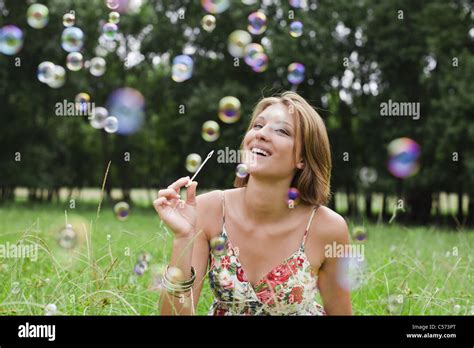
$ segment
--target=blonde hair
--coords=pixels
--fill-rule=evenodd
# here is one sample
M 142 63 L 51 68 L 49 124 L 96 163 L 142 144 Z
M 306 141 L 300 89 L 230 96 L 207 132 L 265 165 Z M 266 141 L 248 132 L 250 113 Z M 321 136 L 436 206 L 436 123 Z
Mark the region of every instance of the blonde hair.
M 296 139 L 301 145 L 301 152 L 304 164 L 303 169 L 296 172 L 291 185 L 299 190 L 301 202 L 311 205 L 320 205 L 327 204 L 330 199 L 330 180 L 332 165 L 329 140 L 324 122 L 320 115 L 316 111 L 305 99 L 296 93 L 287 91 L 279 95 L 261 99 L 257 104 L 253 111 L 251 119 L 247 132 L 251 131 L 255 118 L 268 107 L 274 104 L 280 103 L 286 106 L 290 112 L 295 115 L 296 131 Z M 246 187 L 248 180 L 248 176 L 244 178 L 235 177 L 234 187 Z M 295 147 L 294 154 L 297 163 L 298 161 Z M 243 149 L 243 141 L 240 148 Z

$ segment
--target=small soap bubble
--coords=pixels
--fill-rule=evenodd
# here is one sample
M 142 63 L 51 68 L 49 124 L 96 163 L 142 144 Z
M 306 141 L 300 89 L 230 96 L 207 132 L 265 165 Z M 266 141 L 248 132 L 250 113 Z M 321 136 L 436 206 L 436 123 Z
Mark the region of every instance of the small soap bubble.
M 260 53 L 264 53 L 264 49 L 263 46 L 257 43 L 251 43 L 245 47 L 244 54 L 245 54 L 244 59 L 247 65 L 251 66 L 252 68 L 256 63 L 255 56 Z
M 195 153 L 190 153 L 186 158 L 185 164 L 186 170 L 192 173 L 196 172 L 202 162 L 202 159 L 200 155 Z
M 46 305 L 45 310 L 44 312 L 46 316 L 53 316 L 57 314 L 57 306 L 53 303 L 51 303 Z
M 106 70 L 106 62 L 104 58 L 100 57 L 95 57 L 91 59 L 89 68 L 89 72 L 94 76 L 98 77 L 103 76 Z
M 248 171 L 248 167 L 246 164 L 242 163 L 240 164 L 238 164 L 236 168 L 236 176 L 240 178 L 244 178 L 248 176 L 249 172 Z
M 118 119 L 114 116 L 109 116 L 105 119 L 104 124 L 104 130 L 108 133 L 116 133 L 118 129 L 119 125 L 118 124 Z
M 39 4 L 33 4 L 28 8 L 27 13 L 27 23 L 33 28 L 37 29 L 41 29 L 45 27 L 48 23 L 49 19 L 49 9 L 45 5 Z
M 251 35 L 247 31 L 239 30 L 235 30 L 229 35 L 227 48 L 229 53 L 234 57 L 242 58 L 245 54 L 245 50 L 246 46 L 250 44 L 252 40 Z
M 303 64 L 299 63 L 293 63 L 288 66 L 288 75 L 287 77 L 289 82 L 294 85 L 300 84 L 304 80 L 305 76 L 305 68 Z
M 458 314 L 460 313 L 462 308 L 461 307 L 459 304 L 455 304 L 453 307 L 453 312 L 454 314 Z
M 201 4 L 205 11 L 212 14 L 217 14 L 221 13 L 225 11 L 229 8 L 230 4 L 230 0 L 201 0 Z
M 23 45 L 23 33 L 21 29 L 16 26 L 12 25 L 4 25 L 0 30 L 0 53 L 7 55 L 13 55 L 17 53 L 22 49 Z
M 147 252 L 143 252 L 139 254 L 137 258 L 137 262 L 144 262 L 148 264 L 149 264 L 152 258 L 151 254 Z
M 114 24 L 118 24 L 120 20 L 120 16 L 119 12 L 115 11 L 113 11 L 109 13 L 109 22 Z
M 58 88 L 62 87 L 65 83 L 66 79 L 66 71 L 62 66 L 56 65 L 55 66 L 52 81 L 48 83 L 48 86 L 52 88 Z
M 209 14 L 203 17 L 201 21 L 201 25 L 204 30 L 208 32 L 212 32 L 215 29 L 216 25 L 216 19 L 213 15 Z
M 289 0 L 289 5 L 294 8 L 306 8 L 307 6 L 307 0 Z
M 353 228 L 352 235 L 353 239 L 357 242 L 362 243 L 366 241 L 367 237 L 367 233 L 365 228 L 361 226 L 357 226 Z
M 66 60 L 66 67 L 71 71 L 78 71 L 82 69 L 83 65 L 83 55 L 79 52 L 72 52 L 67 55 Z
M 399 295 L 390 295 L 387 302 L 387 308 L 390 314 L 400 314 L 402 310 L 404 299 L 402 294 L 397 294 Z
M 118 202 L 114 207 L 114 211 L 115 215 L 118 220 L 123 221 L 127 219 L 130 213 L 130 207 L 128 203 L 126 202 Z
M 79 112 L 83 112 L 88 110 L 90 101 L 91 99 L 89 94 L 84 92 L 77 94 L 75 98 L 75 102 L 76 110 Z
M 102 28 L 102 31 L 106 40 L 114 40 L 118 31 L 118 27 L 117 24 L 109 22 L 108 22 L 104 24 Z
M 362 167 L 359 172 L 359 177 L 361 181 L 364 186 L 368 186 L 376 181 L 378 177 L 377 171 L 374 168 L 370 167 Z
M 37 70 L 37 75 L 38 79 L 40 82 L 48 84 L 54 80 L 55 64 L 51 62 L 47 61 L 40 63 Z
M 225 238 L 221 236 L 217 236 L 217 237 L 212 238 L 210 242 L 211 251 L 214 255 L 219 256 L 226 254 L 226 242 Z
M 148 268 L 148 266 L 146 262 L 137 262 L 134 268 L 134 273 L 138 275 L 139 276 L 143 275 Z
M 105 121 L 108 116 L 108 112 L 106 108 L 102 107 L 97 107 L 93 108 L 91 117 L 90 122 L 91 126 L 96 129 L 100 129 L 104 128 L 105 124 Z
M 404 137 L 396 139 L 390 142 L 388 146 L 389 161 L 388 162 L 388 169 L 393 176 L 403 179 L 416 175 L 420 168 L 419 159 L 421 151 L 419 144 L 409 138 Z
M 73 228 L 71 224 L 67 224 L 66 227 L 59 232 L 58 243 L 62 248 L 66 249 L 70 249 L 74 248 L 77 244 L 78 239 L 76 233 Z
M 236 97 L 230 96 L 226 96 L 219 101 L 219 111 L 218 115 L 220 120 L 225 123 L 230 124 L 237 122 L 240 118 L 240 111 L 241 105 L 240 101 Z
M 261 11 L 257 11 L 252 13 L 248 16 L 248 25 L 247 29 L 251 34 L 258 35 L 263 33 L 266 29 L 267 18 L 265 14 Z
M 21 289 L 20 284 L 19 282 L 12 282 L 11 289 L 11 293 L 13 294 L 17 294 L 19 293 Z
M 300 21 L 294 21 L 290 23 L 290 35 L 293 37 L 300 37 L 303 33 L 303 23 Z
M 83 46 L 84 42 L 84 35 L 83 31 L 79 28 L 75 27 L 68 27 L 63 30 L 61 37 L 61 45 L 64 50 L 68 52 L 77 52 L 81 50 Z
M 204 122 L 202 126 L 202 130 L 201 134 L 203 139 L 208 142 L 212 142 L 216 141 L 219 137 L 220 133 L 220 127 L 218 123 L 214 121 L 210 120 L 205 122 Z
M 192 77 L 193 69 L 193 61 L 191 57 L 187 55 L 180 55 L 173 58 L 172 69 L 172 79 L 176 82 L 182 82 L 187 80 Z
M 67 13 L 63 15 L 63 26 L 66 27 L 72 27 L 75 23 L 75 14 L 71 13 Z

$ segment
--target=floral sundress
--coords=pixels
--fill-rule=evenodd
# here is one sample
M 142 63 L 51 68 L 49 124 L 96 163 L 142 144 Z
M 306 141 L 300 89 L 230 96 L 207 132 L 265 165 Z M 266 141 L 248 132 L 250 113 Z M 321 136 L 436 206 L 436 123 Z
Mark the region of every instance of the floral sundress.
M 225 227 L 225 207 L 223 198 L 223 220 L 221 236 L 225 239 L 225 252 L 221 255 L 210 254 L 209 281 L 215 298 L 209 310 L 208 315 L 326 315 L 322 306 L 316 302 L 317 286 L 317 275 L 312 268 L 304 250 L 304 246 L 310 225 L 317 208 L 314 208 L 304 234 L 303 241 L 299 249 L 268 273 L 254 286 L 248 281 L 244 270 L 238 257 L 238 248 L 233 245 L 229 239 Z

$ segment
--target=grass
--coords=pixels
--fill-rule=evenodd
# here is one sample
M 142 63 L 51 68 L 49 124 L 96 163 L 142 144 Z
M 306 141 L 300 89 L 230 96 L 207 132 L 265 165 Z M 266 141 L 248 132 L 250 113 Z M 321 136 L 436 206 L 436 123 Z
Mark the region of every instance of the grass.
M 0 206 L 0 245 L 21 243 L 25 246 L 38 245 L 37 261 L 30 258 L 0 258 L 0 315 L 44 315 L 46 304 L 55 303 L 58 315 L 159 315 L 159 292 L 152 288 L 170 256 L 172 236 L 151 207 L 135 207 L 127 221 L 117 221 L 110 206 L 103 205 L 97 219 L 97 205 L 76 202 L 76 209 L 71 209 L 66 205 L 29 205 L 22 203 Z M 365 244 L 365 270 L 362 274 L 363 283 L 352 292 L 353 312 L 358 315 L 448 315 L 452 314 L 473 315 L 473 257 L 474 231 L 457 232 L 430 227 L 407 228 L 400 225 L 367 225 L 368 238 Z M 65 224 L 66 217 L 82 237 L 82 244 L 69 252 L 58 245 L 58 233 Z M 136 276 L 133 271 L 137 258 L 144 250 L 152 255 L 148 270 L 141 276 Z M 213 300 L 213 296 L 206 280 L 196 314 L 205 315 Z M 349 221 L 350 228 L 355 226 Z

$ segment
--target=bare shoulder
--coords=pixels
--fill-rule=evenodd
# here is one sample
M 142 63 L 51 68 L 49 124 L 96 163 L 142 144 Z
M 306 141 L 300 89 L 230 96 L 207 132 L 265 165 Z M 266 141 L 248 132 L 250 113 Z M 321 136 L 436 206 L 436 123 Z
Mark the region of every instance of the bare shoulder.
M 222 200 L 223 190 L 214 190 L 198 195 L 196 198 L 196 202 L 198 217 L 197 226 L 198 230 L 202 229 L 205 234 L 207 239 L 210 240 L 216 233 L 220 229 L 221 225 L 222 217 Z
M 334 240 L 338 243 L 345 243 L 349 242 L 349 233 L 347 224 L 345 220 L 342 216 L 331 209 L 325 206 L 320 206 L 318 209 L 310 228 L 312 230 L 311 234 L 320 236 L 322 241 L 326 243 L 332 243 Z

